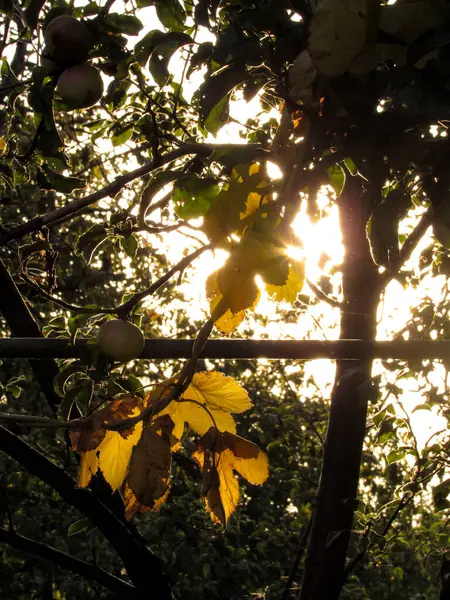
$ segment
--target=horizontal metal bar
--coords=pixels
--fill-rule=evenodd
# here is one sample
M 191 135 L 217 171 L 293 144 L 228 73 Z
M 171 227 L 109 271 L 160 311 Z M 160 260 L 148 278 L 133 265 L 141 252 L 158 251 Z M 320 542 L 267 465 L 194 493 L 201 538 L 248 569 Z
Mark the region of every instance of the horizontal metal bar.
M 443 359 L 450 358 L 450 341 L 407 341 L 403 340 L 389 341 L 339 340 L 328 341 L 314 340 L 256 340 L 234 339 L 216 339 L 207 341 L 201 356 L 205 358 L 224 359 L 253 359 L 257 358 L 278 359 L 299 359 L 310 360 L 324 358 L 332 359 L 391 358 L 408 360 Z M 86 349 L 88 340 L 80 339 L 73 345 L 69 340 L 46 338 L 0 338 L 0 358 L 21 358 L 34 359 L 57 358 L 73 358 L 81 356 Z M 190 358 L 194 341 L 189 339 L 146 339 L 144 350 L 140 358 L 151 359 L 163 359 Z

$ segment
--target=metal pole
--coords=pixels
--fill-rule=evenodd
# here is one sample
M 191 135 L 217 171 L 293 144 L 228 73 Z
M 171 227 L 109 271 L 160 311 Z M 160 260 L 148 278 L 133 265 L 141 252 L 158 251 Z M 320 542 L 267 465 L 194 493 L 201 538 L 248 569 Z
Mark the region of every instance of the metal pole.
M 339 340 L 330 341 L 308 340 L 272 340 L 214 339 L 207 342 L 200 357 L 215 359 L 254 359 L 258 358 L 275 359 L 297 359 L 310 360 L 323 358 L 334 359 L 360 359 L 366 357 L 385 359 L 421 360 L 450 358 L 450 341 L 407 341 L 403 340 L 389 341 Z M 49 358 L 75 358 L 83 356 L 89 349 L 88 339 L 77 339 L 74 346 L 69 340 L 62 339 L 14 338 L 0 338 L 0 358 L 42 359 Z M 140 359 L 167 359 L 190 358 L 194 341 L 189 339 L 147 339 Z

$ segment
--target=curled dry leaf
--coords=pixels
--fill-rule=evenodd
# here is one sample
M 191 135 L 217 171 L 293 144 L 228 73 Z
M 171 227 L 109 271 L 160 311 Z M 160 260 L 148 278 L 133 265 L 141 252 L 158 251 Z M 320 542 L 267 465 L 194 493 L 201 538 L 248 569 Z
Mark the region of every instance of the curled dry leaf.
M 141 514 L 145 513 L 151 510 L 158 511 L 167 499 L 170 491 L 170 489 L 160 498 L 156 500 L 151 508 L 139 502 L 134 493 L 128 485 L 129 484 L 125 484 L 123 498 L 124 496 L 125 516 L 128 521 L 135 513 Z
M 240 494 L 239 485 L 234 473 L 235 470 L 244 477 L 249 483 L 260 485 L 268 478 L 268 460 L 267 455 L 251 442 L 228 432 L 221 433 L 217 431 L 217 439 L 214 452 L 204 447 L 203 442 L 208 445 L 213 438 L 210 431 L 199 443 L 198 449 L 193 455 L 202 468 L 203 484 L 203 494 L 205 498 L 207 508 L 214 522 L 219 522 L 225 526 L 229 517 L 234 511 L 239 501 Z
M 172 458 L 171 452 L 173 423 L 168 415 L 162 415 L 153 423 L 146 426 L 140 439 L 133 452 L 129 467 L 127 478 L 127 485 L 139 503 L 150 508 L 154 508 L 155 503 L 169 494 Z
M 127 396 L 118 400 L 110 402 L 108 405 L 94 413 L 89 420 L 80 420 L 80 429 L 73 429 L 70 433 L 70 437 L 73 450 L 80 453 L 89 451 L 97 448 L 104 439 L 106 434 L 106 430 L 103 424 L 118 420 L 129 418 L 138 404 L 138 399 L 133 396 Z M 132 433 L 132 428 L 119 432 L 124 439 Z

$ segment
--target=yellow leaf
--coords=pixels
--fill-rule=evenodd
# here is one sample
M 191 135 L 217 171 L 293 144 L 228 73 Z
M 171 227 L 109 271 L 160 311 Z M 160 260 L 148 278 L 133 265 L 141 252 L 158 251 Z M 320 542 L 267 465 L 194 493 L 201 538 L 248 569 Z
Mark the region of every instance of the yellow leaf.
M 191 429 L 202 436 L 210 427 L 215 426 L 221 431 L 226 431 L 236 432 L 236 426 L 233 418 L 229 412 L 212 408 L 208 408 L 215 422 L 203 407 L 188 401 L 184 402 L 172 401 L 166 409 L 160 414 L 168 414 L 171 418 L 175 425 L 173 432 L 173 436 L 180 440 L 184 432 L 186 422 Z
M 229 334 L 241 323 L 245 316 L 245 311 L 240 311 L 236 314 L 233 314 L 230 309 L 227 309 L 220 317 L 215 320 L 216 327 L 224 334 Z M 206 282 L 206 295 L 210 305 L 210 314 L 212 315 L 223 298 L 223 297 L 218 288 L 217 277 L 218 272 L 216 271 L 209 276 Z
M 250 441 L 232 433 L 226 431 L 222 433 L 222 437 L 226 445 L 233 453 L 236 457 L 246 459 L 246 460 L 251 459 L 257 458 L 260 452 L 260 450 L 257 445 Z
M 234 474 L 234 470 L 238 472 L 252 484 L 262 485 L 268 477 L 268 460 L 267 455 L 248 440 L 244 440 L 247 444 L 242 443 L 243 438 L 239 438 L 239 450 L 244 454 L 252 448 L 251 452 L 252 458 L 237 457 L 230 448 L 226 448 L 222 451 L 213 453 L 199 446 L 193 457 L 199 464 L 203 471 L 203 481 L 207 483 L 203 490 L 207 508 L 213 520 L 221 523 L 225 526 L 229 517 L 234 511 L 239 501 L 240 494 L 238 482 Z M 222 434 L 221 439 L 231 440 L 229 434 Z M 233 440 L 235 451 L 237 448 L 238 440 Z M 257 448 L 258 452 L 254 457 L 256 452 L 253 446 Z M 219 442 L 218 447 L 222 446 Z
M 173 423 L 167 415 L 156 418 L 155 422 L 146 426 L 138 443 L 134 449 L 130 463 L 127 478 L 127 483 L 139 502 L 144 505 L 152 508 L 157 500 L 167 495 L 170 487 L 171 465 L 172 456 L 170 435 L 173 429 Z
M 128 520 L 136 513 L 142 513 L 149 512 L 150 508 L 141 504 L 137 499 L 135 495 L 129 486 L 125 483 L 123 495 L 126 519 Z
M 254 279 L 253 273 L 234 265 L 229 261 L 218 272 L 218 282 L 219 290 L 226 302 L 226 304 L 234 315 L 244 310 L 255 306 L 259 298 L 259 291 Z
M 247 459 L 234 456 L 233 461 L 233 468 L 251 484 L 261 485 L 265 482 L 269 475 L 268 466 L 268 457 L 263 451 L 259 450 L 259 454 L 254 458 Z M 229 450 L 230 454 L 231 450 Z
M 190 385 L 184 393 L 183 398 L 193 399 L 205 404 L 211 409 L 218 409 L 234 413 L 241 413 L 250 409 L 253 405 L 249 398 L 247 391 L 235 380 L 219 372 L 211 371 L 213 372 L 199 372 L 194 375 Z
M 305 272 L 304 263 L 300 261 L 294 261 L 289 267 L 288 279 L 284 285 L 279 286 L 266 283 L 265 286 L 269 296 L 274 296 L 277 301 L 285 301 L 290 303 L 294 303 L 298 294 L 302 290 L 305 278 Z
M 106 406 L 92 415 L 89 421 L 80 419 L 80 429 L 73 429 L 70 433 L 71 444 L 74 450 L 80 453 L 86 452 L 97 448 L 104 439 L 106 434 L 104 423 L 125 419 L 131 416 L 134 410 L 139 403 L 139 398 L 129 395 L 118 400 L 109 402 Z M 124 430 L 119 433 L 125 438 L 133 431 L 131 430 Z
M 113 491 L 117 490 L 122 484 L 126 474 L 128 465 L 131 457 L 133 447 L 138 443 L 142 432 L 142 422 L 141 421 L 125 432 L 106 431 L 105 437 L 98 447 L 92 450 L 82 453 L 80 469 L 77 485 L 80 487 L 86 487 L 89 483 L 92 476 L 100 469 L 105 479 L 109 484 Z M 135 406 L 127 416 L 137 416 L 140 412 L 140 408 Z

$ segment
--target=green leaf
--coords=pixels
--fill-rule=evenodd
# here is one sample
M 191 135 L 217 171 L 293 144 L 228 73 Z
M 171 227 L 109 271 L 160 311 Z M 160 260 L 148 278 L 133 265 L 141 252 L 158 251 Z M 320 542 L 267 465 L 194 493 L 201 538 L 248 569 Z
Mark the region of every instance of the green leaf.
M 399 247 L 398 230 L 402 207 L 403 199 L 405 196 L 402 189 L 395 189 L 390 192 L 386 198 L 375 210 L 369 219 L 366 229 L 366 233 L 369 243 L 371 254 L 375 264 L 389 268 L 398 260 L 399 254 Z
M 210 177 L 205 178 L 201 178 L 194 174 L 190 174 L 179 178 L 175 183 L 173 189 L 172 198 L 175 203 L 175 210 L 179 217 L 186 220 L 193 218 L 197 218 L 205 215 L 214 199 L 219 193 L 220 189 L 215 179 Z
M 83 373 L 84 375 L 84 369 L 83 365 L 77 362 L 78 363 L 72 363 L 68 366 L 60 371 L 55 377 L 53 382 L 53 386 L 55 391 L 60 397 L 64 397 L 66 390 L 66 386 L 70 379 L 74 376 Z
M 338 199 L 341 194 L 345 185 L 345 171 L 340 165 L 336 164 L 328 167 L 328 173 L 330 181 L 330 184 L 333 189 Z
M 6 392 L 11 394 L 14 398 L 19 398 L 22 391 L 22 390 L 19 386 L 12 384 L 7 384 L 5 388 Z
M 386 460 L 388 465 L 403 459 L 406 455 L 407 451 L 403 448 L 393 450 L 387 455 Z
M 159 193 L 166 185 L 180 177 L 180 172 L 176 171 L 167 170 L 156 174 L 144 189 L 141 195 L 139 210 L 139 222 L 144 224 L 146 214 L 150 206 L 155 195 Z
M 348 69 L 355 58 L 361 51 L 366 44 L 368 11 L 367 0 L 354 0 L 350 3 L 346 0 L 321 0 L 312 19 L 310 28 L 309 51 L 316 67 L 323 75 L 330 77 L 336 77 L 341 75 Z
M 152 30 L 143 37 L 136 45 L 134 49 L 135 56 L 138 63 L 142 66 L 144 66 L 153 51 L 164 38 L 167 34 L 159 30 Z
M 82 189 L 86 186 L 86 182 L 84 180 L 74 177 L 66 177 L 52 170 L 46 164 L 37 173 L 37 179 L 39 186 L 43 189 L 54 190 L 61 193 L 68 194 L 77 189 Z
M 218 102 L 210 112 L 205 120 L 204 125 L 206 130 L 211 133 L 215 136 L 222 127 L 227 123 L 229 115 L 229 95 L 227 94 Z
M 206 78 L 196 93 L 194 97 L 198 99 L 201 117 L 205 124 L 213 110 L 217 113 L 219 106 L 219 111 L 228 111 L 228 104 L 230 93 L 234 89 L 248 80 L 249 76 L 246 69 L 245 61 L 239 61 L 239 62 L 221 70 L 218 73 Z
M 348 157 L 343 160 L 343 161 L 345 165 L 349 172 L 352 176 L 356 176 L 358 172 L 357 166 L 356 165 L 352 158 Z
M 38 21 L 39 15 L 46 1 L 47 0 L 31 0 L 28 5 L 24 12 L 27 25 L 32 30 L 36 29 Z
M 75 244 L 74 251 L 75 255 L 79 256 L 83 256 L 84 260 L 89 264 L 95 252 L 98 248 L 107 238 L 106 228 L 102 225 L 98 224 L 93 226 L 86 232 L 78 238 Z
M 170 77 L 170 73 L 168 69 L 168 65 L 173 54 L 179 48 L 178 43 L 166 43 L 158 45 L 156 49 L 151 54 L 148 68 L 149 68 L 151 74 L 157 84 L 162 88 L 167 82 Z
M 92 522 L 85 518 L 82 518 L 71 524 L 68 529 L 68 536 L 72 536 L 89 530 L 93 528 Z
M 139 245 L 137 240 L 134 235 L 131 234 L 126 236 L 122 236 L 120 239 L 120 244 L 125 253 L 131 258 L 135 258 Z
M 0 13 L 2 13 L 9 17 L 13 17 L 13 11 L 14 5 L 12 0 L 0 0 Z
M 450 478 L 445 480 L 435 487 L 432 492 L 433 494 L 433 500 L 436 510 L 438 511 L 446 509 L 450 506 L 449 495 L 450 497 Z
M 130 35 L 138 35 L 141 30 L 142 30 L 143 26 L 142 22 L 134 15 L 127 15 L 115 13 L 108 13 L 104 20 L 105 25 L 108 30 L 117 33 L 124 33 Z
M 143 396 L 145 395 L 145 391 L 142 383 L 140 379 L 133 375 L 129 375 L 128 377 L 119 379 L 118 382 L 124 389 L 126 391 Z
M 382 445 L 394 437 L 394 433 L 393 431 L 389 431 L 387 432 L 382 434 L 378 436 L 377 435 L 376 444 L 378 445 Z
M 111 138 L 112 145 L 115 147 L 122 145 L 129 141 L 133 134 L 134 129 L 132 126 L 120 131 L 120 130 L 116 133 L 113 134 Z
M 68 322 L 68 328 L 71 336 L 75 335 L 78 330 L 86 325 L 89 319 L 92 315 L 88 313 L 80 313 L 73 317 L 69 317 Z
M 165 28 L 176 31 L 182 31 L 185 26 L 186 15 L 185 11 L 178 0 L 155 0 L 156 11 L 158 18 Z
M 431 411 L 432 410 L 430 405 L 426 404 L 418 404 L 412 411 L 412 413 L 421 410 Z

